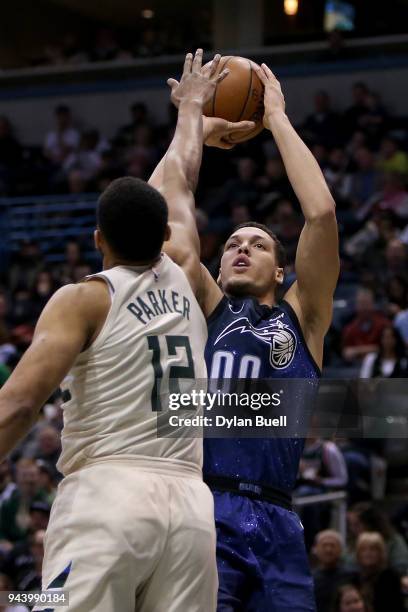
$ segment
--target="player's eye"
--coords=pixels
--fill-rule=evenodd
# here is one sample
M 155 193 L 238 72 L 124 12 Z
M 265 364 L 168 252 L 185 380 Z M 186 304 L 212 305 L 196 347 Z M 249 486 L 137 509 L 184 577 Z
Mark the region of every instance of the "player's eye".
M 227 249 L 234 248 L 238 246 L 236 243 L 232 242 L 227 245 Z
M 257 248 L 265 249 L 264 245 L 261 243 L 256 243 L 255 246 Z

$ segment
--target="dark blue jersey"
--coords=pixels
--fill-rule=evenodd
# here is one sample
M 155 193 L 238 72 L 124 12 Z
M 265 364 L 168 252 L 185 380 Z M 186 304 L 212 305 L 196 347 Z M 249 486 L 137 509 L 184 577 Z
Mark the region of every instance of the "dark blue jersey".
M 209 337 L 206 347 L 206 359 L 209 379 L 244 379 L 248 378 L 271 379 L 310 379 L 311 384 L 316 387 L 320 372 L 305 342 L 297 317 L 290 305 L 284 301 L 272 308 L 258 303 L 254 298 L 230 299 L 224 297 L 208 320 Z M 273 437 L 258 439 L 205 439 L 204 444 L 204 476 L 224 476 L 255 482 L 289 491 L 294 487 L 304 444 L 303 438 L 288 438 Z M 303 394 L 300 386 L 298 396 L 294 385 L 293 413 L 302 411 Z

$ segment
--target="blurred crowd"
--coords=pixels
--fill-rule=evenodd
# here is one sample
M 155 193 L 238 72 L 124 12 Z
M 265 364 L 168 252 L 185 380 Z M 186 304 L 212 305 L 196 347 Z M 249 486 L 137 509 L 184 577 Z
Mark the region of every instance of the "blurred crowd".
M 312 150 L 323 171 L 336 202 L 341 246 L 341 275 L 334 302 L 334 320 L 326 341 L 325 368 L 344 371 L 344 376 L 370 378 L 405 378 L 408 374 L 408 119 L 390 114 L 378 94 L 359 81 L 352 86 L 350 104 L 347 109 L 334 109 L 328 91 L 316 92 L 313 110 L 297 128 Z M 319 612 L 397 612 L 404 609 L 404 593 L 408 593 L 408 505 L 401 502 L 391 507 L 384 500 L 389 444 L 376 440 L 327 440 L 312 438 L 307 441 L 296 493 L 297 497 L 334 491 L 346 491 L 349 505 L 347 539 L 331 529 L 331 506 L 323 504 L 302 509 L 307 545 L 313 564 Z M 166 150 L 174 131 L 176 114 L 170 106 L 167 123 L 159 126 L 142 102 L 133 103 L 129 118 L 110 141 L 92 127 L 81 131 L 69 106 L 62 104 L 55 108 L 48 133 L 37 147 L 24 148 L 14 132 L 11 118 L 0 118 L 0 189 L 3 195 L 62 194 L 99 193 L 115 178 L 127 174 L 146 180 Z M 204 263 L 216 276 L 222 244 L 234 225 L 250 220 L 264 222 L 278 235 L 287 250 L 286 283 L 293 281 L 296 248 L 303 221 L 299 204 L 287 178 L 283 164 L 269 131 L 229 152 L 206 147 L 197 195 L 197 217 Z M 0 467 L 0 580 L 20 590 L 39 588 L 44 534 L 56 488 L 61 476 L 56 469 L 62 423 L 61 399 L 57 392 L 44 407 L 39 422 L 26 441 Z M 15 252 L 0 277 L 0 386 L 5 381 L 32 339 L 34 325 L 44 305 L 59 286 L 79 280 L 96 269 L 95 259 L 89 257 L 89 240 L 68 241 L 62 262 L 52 264 L 38 242 L 27 239 Z M 406 452 L 398 467 L 400 477 L 407 479 Z M 73 205 L 72 216 L 80 214 Z
M 30 66 L 51 66 L 68 67 L 90 62 L 110 62 L 149 58 L 163 55 L 184 53 L 186 48 L 194 48 L 201 47 L 205 49 L 211 48 L 211 15 L 206 9 L 199 9 L 185 19 L 180 18 L 176 20 L 164 17 L 159 20 L 155 18 L 153 11 L 144 11 L 146 17 L 141 19 L 130 29 L 115 29 L 109 26 L 97 27 L 79 34 L 73 31 L 68 31 L 65 35 L 46 42 L 41 53 L 36 56 L 27 57 L 26 64 Z

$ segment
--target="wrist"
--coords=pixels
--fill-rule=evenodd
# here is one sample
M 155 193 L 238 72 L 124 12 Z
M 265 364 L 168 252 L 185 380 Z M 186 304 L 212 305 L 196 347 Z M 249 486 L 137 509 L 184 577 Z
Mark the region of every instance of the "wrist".
M 179 105 L 179 110 L 182 108 L 192 108 L 196 109 L 199 108 L 201 113 L 204 104 L 203 100 L 198 98 L 184 98 L 186 99 L 181 99 Z
M 287 122 L 289 121 L 284 109 L 280 108 L 272 108 L 274 109 L 269 109 L 265 111 L 265 121 L 270 130 L 272 130 L 273 126 L 281 122 Z

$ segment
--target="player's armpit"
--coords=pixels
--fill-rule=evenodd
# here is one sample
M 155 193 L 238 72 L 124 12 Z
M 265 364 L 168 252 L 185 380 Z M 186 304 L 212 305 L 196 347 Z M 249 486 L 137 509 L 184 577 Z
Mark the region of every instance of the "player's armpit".
M 73 364 L 76 358 L 92 337 L 98 324 L 102 310 L 106 308 L 106 296 L 109 297 L 106 287 L 101 283 L 88 283 L 76 285 L 69 285 L 56 292 L 45 308 L 37 324 L 33 340 L 31 345 L 0 392 L 0 459 L 4 457 L 29 430 L 35 421 L 42 406 L 59 385 Z

